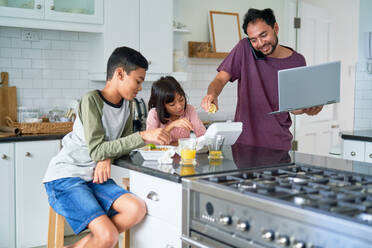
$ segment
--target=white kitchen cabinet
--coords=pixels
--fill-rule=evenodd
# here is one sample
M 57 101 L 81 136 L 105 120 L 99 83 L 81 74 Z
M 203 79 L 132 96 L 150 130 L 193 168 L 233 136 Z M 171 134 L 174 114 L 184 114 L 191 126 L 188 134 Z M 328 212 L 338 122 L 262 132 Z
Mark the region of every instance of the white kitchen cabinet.
M 60 140 L 51 140 L 47 141 L 32 141 L 26 142 L 0 143 L 1 169 L 1 181 L 2 189 L 6 189 L 6 192 L 1 189 L 1 197 L 8 199 L 7 204 L 1 204 L 1 210 L 0 215 L 7 214 L 6 218 L 1 218 L 2 223 L 0 229 L 0 247 L 34 247 L 46 244 L 48 227 L 48 212 L 49 206 L 46 193 L 42 181 L 47 167 L 51 158 L 57 154 L 60 148 Z M 10 244 L 4 246 L 2 242 Z M 3 220 L 9 224 L 3 224 Z M 9 237 L 3 240 L 3 237 Z
M 344 138 L 343 143 L 343 158 L 346 159 L 351 160 L 364 162 L 365 160 L 365 143 L 367 143 L 363 141 L 349 140 L 345 140 Z
M 372 163 L 372 142 L 365 142 L 365 152 L 364 161 L 367 162 Z
M 172 72 L 173 42 L 173 0 L 162 0 L 158 1 L 148 0 L 140 0 L 140 12 L 139 17 L 140 29 L 140 52 L 149 60 L 149 73 L 168 73 Z
M 182 245 L 180 238 L 182 233 L 182 185 L 180 184 L 156 177 L 133 171 L 130 171 L 130 190 L 135 194 L 146 202 L 147 208 L 147 215 L 141 223 L 136 227 L 132 228 L 130 233 L 131 247 L 133 248 L 150 247 L 181 247 Z
M 99 32 L 103 21 L 103 0 L 83 0 L 79 1 L 71 0 L 13 0 L 15 1 L 7 0 L 9 1 L 4 0 L 0 2 L 0 22 L 2 26 L 49 29 L 91 32 Z
M 15 196 L 14 169 L 14 145 L 10 143 L 0 143 L 0 198 L 2 202 L 0 205 L 0 218 L 1 222 L 0 227 L 0 247 L 2 248 L 15 247 L 15 221 L 14 217 L 15 205 L 14 194 Z
M 146 81 L 151 81 L 156 80 L 165 75 L 181 76 L 181 81 L 186 79 L 184 74 L 172 74 L 173 54 L 173 30 L 172 26 L 173 14 L 173 0 L 161 0 L 157 1 L 145 0 L 112 0 L 105 3 L 104 22 L 102 34 L 92 34 L 89 50 L 90 52 L 89 78 L 94 81 L 106 81 L 107 60 L 115 48 L 121 46 L 127 46 L 140 51 L 146 58 L 149 62 L 149 67 L 146 77 Z

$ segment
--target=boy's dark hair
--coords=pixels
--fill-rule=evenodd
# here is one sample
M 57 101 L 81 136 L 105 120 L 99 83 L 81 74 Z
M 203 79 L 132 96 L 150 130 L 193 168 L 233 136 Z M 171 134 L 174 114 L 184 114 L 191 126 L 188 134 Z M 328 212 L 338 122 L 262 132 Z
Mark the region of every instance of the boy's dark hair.
M 137 69 L 138 68 L 144 68 L 147 72 L 148 66 L 148 62 L 144 56 L 139 52 L 131 48 L 127 47 L 117 47 L 113 52 L 109 58 L 107 64 L 107 74 L 106 81 L 111 80 L 113 76 L 116 69 L 119 68 L 123 68 L 124 71 L 129 75 L 130 72 Z
M 162 124 L 166 124 L 170 115 L 166 110 L 165 105 L 167 103 L 173 102 L 175 99 L 176 92 L 177 93 L 185 98 L 185 110 L 187 106 L 187 99 L 184 91 L 181 86 L 175 78 L 171 76 L 167 76 L 165 77 L 161 77 L 160 79 L 153 83 L 151 90 L 151 95 L 148 104 L 148 109 L 156 108 L 157 114 L 159 119 Z
M 268 8 L 261 10 L 250 8 L 247 12 L 244 17 L 244 21 L 242 27 L 245 34 L 248 35 L 247 32 L 247 27 L 249 23 L 255 23 L 258 19 L 264 21 L 273 28 L 274 28 L 274 24 L 276 23 L 276 19 L 274 13 L 272 9 Z

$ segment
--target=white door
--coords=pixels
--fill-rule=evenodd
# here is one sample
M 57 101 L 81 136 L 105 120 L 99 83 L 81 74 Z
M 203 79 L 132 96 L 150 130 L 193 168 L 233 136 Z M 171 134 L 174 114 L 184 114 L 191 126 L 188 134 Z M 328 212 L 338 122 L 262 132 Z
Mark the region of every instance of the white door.
M 60 148 L 60 140 L 52 140 L 50 141 L 42 141 L 20 142 L 15 144 L 16 165 L 15 169 L 16 187 L 16 225 L 17 247 L 32 247 L 45 245 L 47 240 L 48 226 L 48 216 L 49 206 L 46 193 L 42 181 L 51 158 L 57 154 Z
M 0 208 L 0 248 L 15 247 L 15 230 L 14 195 L 15 195 L 14 188 L 14 143 L 2 143 L 0 146 L 0 197 L 1 201 Z
M 305 0 L 299 1 L 298 14 L 301 19 L 301 27 L 298 31 L 298 43 L 297 50 L 306 57 L 307 65 L 311 65 L 323 63 L 331 61 L 341 60 L 341 103 L 324 106 L 323 110 L 316 116 L 301 115 L 295 116 L 296 127 L 295 130 L 295 136 L 298 143 L 298 151 L 308 153 L 327 156 L 331 153 L 341 153 L 339 136 L 340 126 L 348 129 L 352 127 L 353 111 L 354 81 L 354 67 L 355 63 L 350 63 L 350 57 L 354 57 L 356 62 L 357 48 L 350 44 L 355 43 L 355 36 L 349 35 L 338 38 L 339 26 L 343 26 L 339 22 L 343 13 L 353 17 L 358 15 L 358 11 L 353 5 L 354 1 L 344 1 L 345 3 L 341 4 L 336 0 L 330 0 L 325 4 L 315 0 Z M 357 30 L 358 25 L 357 21 L 349 23 Z M 342 113 L 340 106 L 344 106 Z M 347 95 L 350 97 L 342 97 Z

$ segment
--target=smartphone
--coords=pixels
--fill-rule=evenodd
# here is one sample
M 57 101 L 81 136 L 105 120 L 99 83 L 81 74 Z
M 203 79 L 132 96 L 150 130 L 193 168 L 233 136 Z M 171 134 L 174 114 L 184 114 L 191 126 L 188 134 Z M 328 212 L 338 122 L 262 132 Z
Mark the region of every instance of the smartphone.
M 265 59 L 266 57 L 266 55 L 262 53 L 262 52 L 255 49 L 253 47 L 249 39 L 250 38 L 245 38 L 247 39 L 253 54 L 256 60 L 261 59 Z

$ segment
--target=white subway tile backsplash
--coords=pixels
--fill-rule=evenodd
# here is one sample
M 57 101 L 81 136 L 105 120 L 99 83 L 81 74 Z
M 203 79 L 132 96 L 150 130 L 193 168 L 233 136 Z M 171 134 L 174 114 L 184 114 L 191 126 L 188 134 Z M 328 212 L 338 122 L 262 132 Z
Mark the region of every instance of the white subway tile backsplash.
M 31 79 L 26 79 L 16 78 L 11 81 L 11 85 L 21 89 L 28 89 L 33 88 L 33 80 Z
M 5 67 L 11 67 L 11 60 L 7 58 L 0 58 L 0 68 Z
M 61 31 L 60 34 L 60 40 L 67 40 L 74 41 L 79 39 L 79 36 L 77 32 L 71 32 L 65 31 Z
M 80 71 L 76 70 L 66 70 L 61 72 L 61 78 L 64 79 L 80 79 Z
M 62 97 L 62 93 L 60 89 L 52 89 L 48 88 L 50 89 L 43 89 L 43 94 L 44 98 L 55 98 Z
M 0 37 L 0 47 L 11 47 L 11 38 L 5 37 Z
M 1 48 L 0 51 L 0 56 L 3 58 L 21 58 L 22 56 L 22 50 L 18 48 Z
M 20 39 L 16 38 L 12 38 L 12 47 L 17 48 L 31 48 L 31 41 L 24 41 Z
M 51 49 L 51 41 L 49 40 L 41 40 L 39 41 L 32 41 L 31 46 L 34 49 Z
M 6 27 L 0 27 L 0 36 L 5 37 L 9 37 L 20 38 L 21 36 L 21 34 L 20 29 L 16 28 Z
M 88 47 L 87 42 L 73 41 L 71 41 L 70 44 L 71 50 L 80 51 L 87 51 L 88 49 Z
M 31 59 L 24 59 L 16 58 L 12 58 L 12 67 L 21 68 L 31 68 Z
M 42 58 L 42 50 L 34 49 L 22 49 L 22 57 L 25 58 L 33 58 L 38 59 Z
M 60 79 L 61 77 L 61 75 L 62 71 L 57 70 L 45 69 L 47 70 L 43 70 L 42 73 L 44 79 Z
M 27 79 L 41 79 L 42 77 L 42 70 L 38 69 L 24 69 L 22 72 L 22 78 Z
M 42 30 L 42 35 L 41 35 L 43 40 L 59 40 L 60 36 L 60 32 L 59 31 L 51 30 Z
M 57 50 L 68 50 L 70 49 L 70 45 L 69 41 L 64 41 L 54 40 L 52 41 L 51 42 L 51 48 Z
M 26 98 L 41 98 L 42 96 L 42 89 L 24 89 L 23 92 L 23 97 Z
M 60 59 L 61 57 L 61 52 L 62 54 L 65 53 L 59 50 L 41 50 L 42 52 L 42 58 L 45 59 Z

